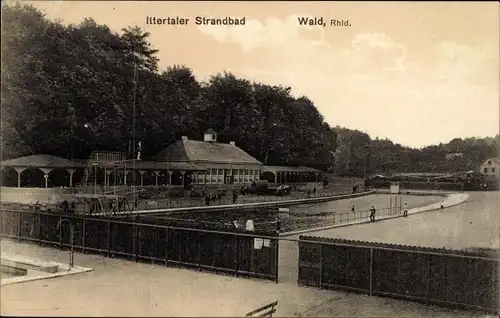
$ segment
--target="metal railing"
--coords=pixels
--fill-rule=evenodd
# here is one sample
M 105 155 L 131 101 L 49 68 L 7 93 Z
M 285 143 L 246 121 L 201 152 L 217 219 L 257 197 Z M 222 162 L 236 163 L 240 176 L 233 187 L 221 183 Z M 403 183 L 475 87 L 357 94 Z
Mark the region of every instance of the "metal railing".
M 290 232 L 337 225 L 355 223 L 359 221 L 365 221 L 370 219 L 371 210 L 366 210 L 335 212 L 320 212 L 315 214 L 301 213 L 291 213 L 292 219 L 283 219 L 282 224 L 283 233 Z M 386 217 L 391 216 L 402 215 L 402 209 L 391 207 L 382 208 L 376 209 L 375 218 L 375 222 L 381 217 Z

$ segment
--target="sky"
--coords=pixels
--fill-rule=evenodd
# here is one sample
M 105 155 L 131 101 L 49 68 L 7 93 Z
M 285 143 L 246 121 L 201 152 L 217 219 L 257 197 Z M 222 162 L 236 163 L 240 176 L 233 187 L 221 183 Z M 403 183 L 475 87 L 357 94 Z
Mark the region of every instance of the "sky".
M 499 133 L 500 120 L 499 23 L 499 2 L 315 2 L 193 2 L 47 1 L 28 2 L 43 11 L 49 19 L 76 24 L 89 17 L 117 32 L 126 27 L 136 25 L 150 33 L 150 43 L 159 50 L 160 70 L 177 63 L 190 67 L 199 81 L 208 80 L 211 75 L 227 71 L 239 77 L 272 85 L 290 86 L 295 96 L 305 95 L 311 99 L 329 124 L 364 131 L 372 137 L 387 138 L 406 146 L 417 147 L 449 141 L 454 138 L 494 136 Z M 223 26 L 195 25 L 194 20 L 196 16 L 220 18 L 227 17 L 246 18 L 246 26 Z M 191 19 L 187 25 L 146 25 L 146 16 L 161 18 L 182 17 Z M 327 26 L 300 26 L 297 17 L 323 17 Z M 349 20 L 350 27 L 329 26 L 332 19 Z

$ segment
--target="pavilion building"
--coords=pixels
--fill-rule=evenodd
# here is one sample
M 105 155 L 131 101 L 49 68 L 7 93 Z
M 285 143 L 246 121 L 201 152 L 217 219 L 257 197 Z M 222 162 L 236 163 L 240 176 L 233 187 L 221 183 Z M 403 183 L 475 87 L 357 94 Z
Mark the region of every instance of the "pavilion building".
M 193 171 L 187 176 L 188 180 L 185 181 L 196 186 L 215 186 L 240 184 L 249 182 L 259 180 L 263 164 L 240 148 L 233 142 L 227 143 L 221 143 L 217 141 L 217 133 L 212 129 L 208 129 L 204 134 L 204 140 L 191 140 L 185 135 L 178 141 L 165 148 L 151 159 L 157 162 L 168 162 L 168 164 L 190 164 L 200 168 L 198 171 Z M 173 178 L 174 181 L 184 176 L 174 173 Z
M 212 128 L 204 132 L 204 140 L 191 140 L 186 135 L 147 160 L 129 159 L 125 153 L 112 151 L 95 151 L 88 160 L 67 159 L 49 155 L 34 155 L 3 161 L 2 168 L 9 173 L 2 179 L 2 200 L 7 200 L 3 195 L 11 192 L 17 196 L 30 196 L 37 191 L 44 197 L 53 188 L 58 188 L 57 192 L 73 193 L 72 187 L 82 188 L 88 186 L 106 191 L 106 187 L 117 186 L 175 186 L 183 188 L 190 186 L 197 188 L 236 188 L 244 184 L 259 180 L 267 180 L 271 183 L 296 185 L 297 188 L 310 187 L 323 188 L 320 179 L 321 171 L 306 167 L 266 166 L 237 146 L 235 142 L 223 143 L 217 141 L 217 134 Z

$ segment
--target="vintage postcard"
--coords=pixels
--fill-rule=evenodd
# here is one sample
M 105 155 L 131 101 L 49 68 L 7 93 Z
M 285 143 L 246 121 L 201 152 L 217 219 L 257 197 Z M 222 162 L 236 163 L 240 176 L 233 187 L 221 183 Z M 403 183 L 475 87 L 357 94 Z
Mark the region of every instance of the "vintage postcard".
M 248 317 L 499 316 L 500 191 L 499 2 L 167 1 L 2 1 L 1 60 L 1 186 L 0 190 L 1 314 L 10 316 L 167 317 Z

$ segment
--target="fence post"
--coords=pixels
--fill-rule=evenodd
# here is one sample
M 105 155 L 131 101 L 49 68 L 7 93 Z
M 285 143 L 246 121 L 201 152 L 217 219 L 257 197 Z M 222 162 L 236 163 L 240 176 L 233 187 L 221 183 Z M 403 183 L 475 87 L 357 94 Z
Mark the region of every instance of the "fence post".
M 235 257 L 235 274 L 236 278 L 238 276 L 239 266 L 239 251 L 240 239 L 240 235 L 236 234 L 236 240 Z
M 324 245 L 322 244 L 320 244 L 320 264 L 319 272 L 320 270 L 319 277 L 319 288 L 322 288 L 323 269 L 323 255 Z
M 168 256 L 169 250 L 168 246 L 169 240 L 168 241 L 169 229 L 167 228 L 165 228 L 165 266 L 168 266 Z
M 370 266 L 369 283 L 369 293 L 370 297 L 372 295 L 373 283 L 373 250 L 374 249 L 370 248 Z
M 85 254 L 85 245 L 86 229 L 86 220 L 85 216 L 82 216 L 82 253 Z
M 108 224 L 108 228 L 107 245 L 107 257 L 110 257 L 111 245 L 111 222 L 109 219 Z
M 138 228 L 136 222 L 135 224 L 136 220 L 134 217 L 133 230 L 133 247 L 134 261 L 136 262 L 138 261 L 137 252 L 137 244 Z
M 429 253 L 427 256 L 427 273 L 426 290 L 426 297 L 429 301 L 431 297 L 430 292 L 430 282 L 431 278 L 430 267 L 430 262 L 431 256 Z
M 278 284 L 279 280 L 279 246 L 280 242 L 279 238 L 279 234 L 277 234 L 277 238 L 275 240 L 276 247 L 275 248 L 275 283 Z
M 155 263 L 156 253 L 157 237 L 156 230 L 158 222 L 158 220 L 155 220 L 155 227 L 152 228 L 152 233 L 153 241 L 151 249 L 151 261 L 154 266 Z
M 21 211 L 17 211 L 18 215 L 18 242 L 21 242 L 22 224 L 22 220 L 21 213 L 22 213 Z
M 198 231 L 197 237 L 198 241 L 197 248 L 197 253 L 198 267 L 198 271 L 201 271 L 201 246 L 202 236 L 202 232 Z M 203 225 L 202 226 L 203 228 Z
M 59 237 L 60 235 L 59 242 L 59 247 L 62 251 L 62 233 L 63 225 L 61 224 L 59 232 Z M 59 221 L 57 222 L 62 222 L 62 216 L 59 216 Z
M 38 238 L 38 242 L 41 247 L 42 228 L 42 223 L 41 219 L 42 221 L 41 214 L 39 213 L 37 213 L 39 220 Z

